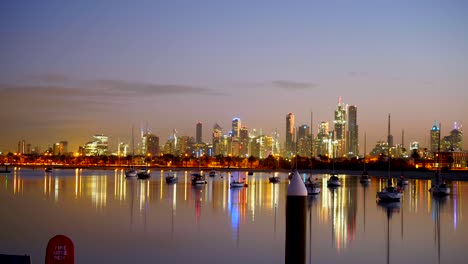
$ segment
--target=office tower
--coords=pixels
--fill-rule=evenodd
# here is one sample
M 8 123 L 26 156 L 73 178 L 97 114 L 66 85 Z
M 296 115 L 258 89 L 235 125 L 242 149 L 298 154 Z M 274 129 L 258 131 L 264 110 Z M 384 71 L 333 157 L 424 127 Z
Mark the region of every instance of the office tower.
M 213 151 L 213 155 L 216 156 L 221 154 L 222 152 L 222 128 L 216 123 L 213 127 L 212 137 Z
M 18 149 L 17 153 L 24 154 L 26 154 L 26 145 L 25 140 L 22 140 L 18 142 Z
M 443 145 L 443 150 L 448 151 L 461 151 L 463 146 L 463 135 L 461 130 L 461 126 L 459 126 L 457 122 L 456 123 L 455 121 L 453 130 L 450 131 L 450 135 L 444 137 L 441 144 Z
M 314 151 L 313 155 L 315 156 L 324 155 L 328 155 L 329 151 L 328 144 L 331 139 L 329 137 L 329 123 L 327 122 L 321 122 L 319 126 L 317 136 L 314 141 Z
M 342 101 L 341 97 L 339 97 L 337 108 L 335 111 L 334 118 L 334 133 L 333 131 L 335 148 L 336 156 L 341 157 L 346 153 L 346 108 Z
M 350 157 L 355 157 L 359 155 L 358 133 L 357 116 L 357 107 L 355 106 L 349 106 L 348 109 L 348 138 L 347 140 L 348 144 L 347 148 L 347 152 Z
M 439 143 L 440 132 L 440 128 L 437 122 L 435 120 L 434 123 L 430 131 L 430 148 L 431 156 L 433 157 L 436 152 L 438 151 Z
M 293 113 L 288 113 L 286 117 L 286 129 L 285 148 L 285 157 L 291 158 L 295 153 L 294 138 L 295 122 L 295 118 Z
M 149 154 L 153 156 L 159 155 L 160 152 L 159 147 L 159 137 L 153 134 L 148 134 L 147 133 L 146 138 L 147 154 Z
M 240 128 L 240 134 L 239 136 L 241 145 L 240 148 L 241 148 L 240 152 L 240 156 L 243 157 L 248 157 L 249 155 L 249 146 L 250 140 L 248 130 L 248 128 L 244 126 Z
M 240 130 L 241 126 L 241 120 L 238 118 L 234 118 L 232 121 L 232 137 L 239 137 Z
M 53 155 L 57 156 L 62 155 L 67 155 L 68 153 L 68 142 L 66 141 L 61 141 L 59 142 L 54 144 L 53 147 Z
M 108 137 L 102 134 L 100 135 L 95 135 L 93 136 L 94 140 L 89 142 L 85 144 L 84 148 L 84 152 L 85 156 L 104 156 L 108 154 Z
M 200 122 L 199 121 L 196 125 L 196 143 L 198 144 L 202 143 L 202 123 Z
M 132 154 L 129 151 L 129 145 L 123 142 L 120 142 L 118 145 L 118 151 L 117 153 L 118 157 L 127 157 L 125 156 Z
M 297 151 L 300 156 L 310 156 L 311 145 L 310 138 L 310 127 L 307 125 L 302 125 L 298 127 L 297 132 L 296 140 L 297 142 Z

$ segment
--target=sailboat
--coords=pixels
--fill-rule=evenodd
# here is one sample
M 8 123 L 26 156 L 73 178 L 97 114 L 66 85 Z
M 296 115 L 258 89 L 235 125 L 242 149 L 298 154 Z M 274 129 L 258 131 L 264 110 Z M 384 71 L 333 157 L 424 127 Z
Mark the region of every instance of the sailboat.
M 278 183 L 280 182 L 280 178 L 277 174 L 277 172 L 273 173 L 269 178 L 269 182 L 272 183 Z
M 366 184 L 371 182 L 371 180 L 368 173 L 366 169 L 366 133 L 364 136 L 364 165 L 363 172 L 361 174 L 360 179 L 360 183 Z
M 385 202 L 393 202 L 400 201 L 401 198 L 403 194 L 399 188 L 393 187 L 392 182 L 392 180 L 390 176 L 390 162 L 391 158 L 390 151 L 390 144 L 389 139 L 388 142 L 388 169 L 387 186 L 384 188 L 379 192 L 377 192 L 377 196 L 380 201 Z M 389 113 L 388 120 L 388 139 L 390 138 L 390 115 Z
M 240 177 L 240 173 L 238 170 L 237 175 L 237 179 L 235 179 L 230 183 L 230 187 L 233 188 L 240 188 L 247 187 L 247 185 L 243 179 L 242 181 Z M 232 178 L 234 173 L 232 174 L 231 175 Z
M 278 167 L 279 159 L 276 165 L 276 171 L 274 172 L 273 173 L 269 178 L 269 182 L 272 183 L 276 183 L 280 182 L 280 178 L 277 171 L 278 169 Z
M 436 155 L 437 169 L 436 168 L 435 178 L 431 188 L 430 189 L 433 195 L 438 196 L 445 196 L 450 194 L 450 189 L 443 178 L 441 177 L 441 173 L 439 169 L 440 167 L 441 162 L 440 151 L 440 139 L 441 129 L 440 131 L 441 124 L 439 124 L 439 130 L 438 147 L 438 151 Z
M 339 187 L 341 186 L 341 182 L 338 177 L 336 173 L 335 172 L 335 150 L 333 146 L 333 151 L 332 156 L 333 154 L 332 160 L 332 164 L 333 168 L 332 173 L 330 177 L 327 181 L 327 186 L 330 187 Z
M 150 170 L 148 168 L 148 164 L 145 156 L 145 167 L 141 169 L 140 168 L 140 172 L 139 170 L 137 174 L 138 179 L 147 179 L 151 176 L 150 174 Z
M 312 160 L 313 152 L 313 140 L 311 140 L 311 165 L 310 176 L 305 183 L 308 195 L 318 195 L 321 191 L 321 189 L 317 179 L 313 180 L 312 175 L 312 168 L 313 164 Z M 312 128 L 313 123 L 312 118 L 312 112 L 311 114 L 311 130 Z
M 317 180 L 312 180 L 311 178 L 312 176 L 308 178 L 305 184 L 306 186 L 308 195 L 316 195 L 320 193 L 321 191 L 321 189 L 319 184 Z
M 132 127 L 132 152 L 131 161 L 131 165 L 125 172 L 125 176 L 128 177 L 137 177 L 138 172 L 137 171 L 134 167 L 134 140 L 133 129 L 133 125 Z
M 166 182 L 166 183 L 170 184 L 172 183 L 176 183 L 178 182 L 178 178 L 176 173 L 171 171 L 169 172 L 168 172 L 165 178 Z

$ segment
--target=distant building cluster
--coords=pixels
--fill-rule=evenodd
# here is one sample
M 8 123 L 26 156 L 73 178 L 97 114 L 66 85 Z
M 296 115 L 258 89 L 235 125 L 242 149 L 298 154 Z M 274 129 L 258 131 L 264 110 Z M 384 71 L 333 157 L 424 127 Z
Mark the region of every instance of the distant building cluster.
M 119 157 L 126 157 L 130 155 L 151 156 L 157 156 L 163 154 L 170 154 L 174 156 L 192 156 L 196 157 L 209 156 L 253 157 L 263 159 L 271 155 L 289 159 L 296 155 L 311 157 L 350 158 L 368 156 L 375 157 L 389 153 L 394 157 L 401 158 L 409 158 L 414 157 L 433 158 L 436 152 L 462 152 L 463 134 L 460 124 L 456 123 L 447 136 L 441 136 L 441 125 L 435 121 L 430 130 L 430 144 L 427 148 L 421 149 L 418 142 L 410 142 L 407 149 L 404 142 L 394 145 L 393 138 L 389 127 L 387 142 L 378 141 L 368 153 L 359 154 L 359 140 L 358 111 L 357 106 L 344 104 L 340 96 L 334 115 L 333 124 L 320 120 L 314 136 L 313 119 L 312 112 L 310 124 L 296 125 L 294 112 L 285 115 L 284 145 L 280 143 L 280 135 L 277 130 L 265 134 L 262 130 L 250 129 L 237 117 L 233 118 L 229 129 L 224 129 L 216 123 L 211 128 L 210 134 L 211 138 L 210 142 L 203 142 L 203 122 L 197 122 L 195 126 L 195 137 L 180 135 L 175 128 L 167 140 L 161 144 L 158 136 L 154 134 L 147 128 L 142 130 L 136 138 L 132 138 L 131 142 L 117 142 L 117 151 L 112 154 L 109 150 L 109 137 L 103 134 L 94 135 L 92 140 L 81 146 L 77 152 L 69 152 L 67 140 L 55 143 L 47 149 L 42 150 L 38 147 L 33 148 L 23 140 L 18 141 L 17 153 L 26 154 L 74 155 L 91 156 L 98 156 L 115 155 Z M 404 139 L 404 131 L 402 131 L 402 139 Z

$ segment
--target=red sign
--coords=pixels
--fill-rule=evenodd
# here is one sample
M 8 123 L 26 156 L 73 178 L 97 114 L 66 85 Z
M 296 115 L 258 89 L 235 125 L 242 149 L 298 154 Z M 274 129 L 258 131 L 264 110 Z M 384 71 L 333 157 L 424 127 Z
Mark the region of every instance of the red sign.
M 74 245 L 71 239 L 66 236 L 62 235 L 57 235 L 49 240 L 46 251 L 46 255 L 45 264 L 53 264 L 57 263 L 64 264 L 75 264 Z

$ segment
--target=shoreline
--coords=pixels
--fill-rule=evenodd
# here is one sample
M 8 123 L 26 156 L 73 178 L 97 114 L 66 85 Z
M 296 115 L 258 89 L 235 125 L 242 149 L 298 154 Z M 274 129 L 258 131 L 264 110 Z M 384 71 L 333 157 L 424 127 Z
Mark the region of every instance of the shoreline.
M 201 170 L 206 171 L 214 170 L 219 171 L 237 171 L 248 172 L 246 171 L 269 173 L 276 172 L 287 173 L 292 170 L 286 169 L 269 169 L 247 168 L 232 168 L 208 167 L 173 167 L 149 166 L 150 170 L 161 170 L 184 171 L 197 171 Z M 128 166 L 120 166 L 116 165 L 102 166 L 70 165 L 10 165 L 10 171 L 17 167 L 35 170 L 36 169 L 44 169 L 48 167 L 51 167 L 55 169 L 77 169 L 100 170 L 111 170 L 128 168 Z M 468 170 L 455 170 L 441 173 L 443 178 L 450 181 L 468 181 Z M 435 171 L 404 171 L 403 174 L 407 179 L 416 179 L 429 180 L 434 178 Z M 331 174 L 332 170 L 304 169 L 298 171 L 301 173 L 311 173 L 315 175 Z M 370 177 L 385 178 L 388 176 L 388 171 L 384 170 L 368 170 Z M 353 170 L 336 170 L 335 173 L 340 174 L 346 174 L 352 176 L 359 176 L 363 171 Z M 390 171 L 391 178 L 399 178 L 402 173 L 398 171 Z M 137 168 L 142 168 L 145 166 L 134 166 Z

